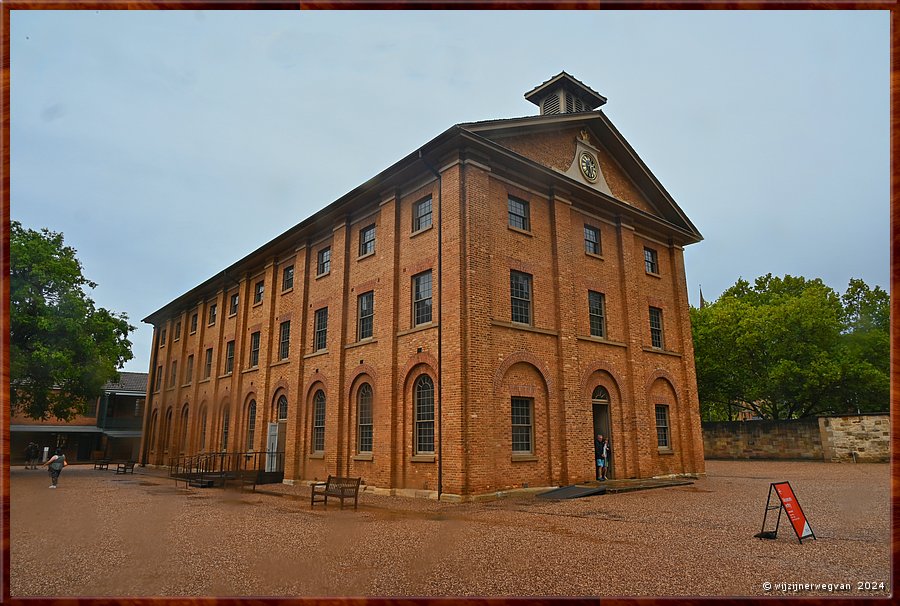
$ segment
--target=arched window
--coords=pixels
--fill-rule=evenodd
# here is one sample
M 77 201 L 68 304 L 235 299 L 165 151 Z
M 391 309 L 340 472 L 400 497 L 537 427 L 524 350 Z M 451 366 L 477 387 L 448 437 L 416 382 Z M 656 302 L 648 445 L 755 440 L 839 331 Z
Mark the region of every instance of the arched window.
M 201 411 L 200 421 L 200 425 L 199 448 L 202 452 L 206 446 L 207 418 L 207 411 L 205 407 Z
M 169 408 L 166 414 L 165 423 L 164 442 L 163 449 L 164 453 L 168 453 L 170 447 L 172 435 L 172 426 L 173 412 L 171 408 Z
M 601 386 L 597 386 L 594 390 L 592 396 L 593 401 L 605 403 L 609 403 L 610 399 L 609 392 L 605 387 Z
M 187 443 L 189 407 L 186 403 L 182 409 L 181 418 L 180 435 L 178 449 L 177 448 L 179 454 L 185 454 Z
M 313 400 L 313 429 L 312 444 L 313 452 L 324 452 L 325 438 L 325 409 L 326 401 L 324 391 L 318 390 L 315 394 Z
M 248 451 L 252 451 L 254 446 L 256 418 L 256 410 L 257 406 L 255 400 L 251 400 L 248 406 L 247 419 L 247 435 L 246 446 Z
M 414 394 L 415 422 L 414 434 L 414 454 L 434 454 L 434 449 L 435 421 L 434 406 L 434 385 L 432 379 L 427 375 L 422 375 L 415 381 Z
M 373 398 L 371 385 L 364 383 L 360 388 L 357 395 L 357 418 L 358 422 L 357 443 L 357 449 L 358 453 L 371 453 L 373 444 L 373 425 L 372 402 Z
M 227 409 L 223 413 L 222 438 L 221 445 L 221 450 L 225 453 L 227 450 L 230 415 Z
M 286 397 L 283 395 L 278 398 L 277 403 L 277 421 L 286 421 L 288 412 L 288 402 Z

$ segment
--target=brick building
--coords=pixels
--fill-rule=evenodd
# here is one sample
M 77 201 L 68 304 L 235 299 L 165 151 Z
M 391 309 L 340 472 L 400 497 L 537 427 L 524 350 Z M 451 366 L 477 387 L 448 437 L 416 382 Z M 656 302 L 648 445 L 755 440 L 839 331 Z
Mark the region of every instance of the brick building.
M 607 99 L 564 72 L 526 93 L 541 115 L 456 125 L 339 199 L 144 319 L 155 326 L 143 456 L 148 464 L 164 464 L 195 453 L 265 451 L 284 453 L 275 466 L 286 482 L 322 479 L 329 474 L 361 476 L 369 486 L 424 491 L 450 499 L 511 488 L 560 485 L 594 478 L 593 435 L 600 429 L 612 437 L 614 478 L 704 473 L 703 452 L 682 248 L 702 236 L 599 108 Z

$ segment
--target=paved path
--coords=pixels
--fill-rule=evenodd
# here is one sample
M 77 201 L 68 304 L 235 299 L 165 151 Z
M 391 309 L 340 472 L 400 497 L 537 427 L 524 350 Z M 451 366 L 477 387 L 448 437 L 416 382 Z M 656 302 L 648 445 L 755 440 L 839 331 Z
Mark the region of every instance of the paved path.
M 134 476 L 70 465 L 63 473 L 57 489 L 51 490 L 46 472 L 11 469 L 11 592 L 13 596 L 280 596 L 287 595 L 466 596 L 713 596 L 886 596 L 890 587 L 890 474 L 889 465 L 709 461 L 708 476 L 690 485 L 561 501 L 516 497 L 485 503 L 451 504 L 425 500 L 362 494 L 358 511 L 334 507 L 310 509 L 308 488 L 270 484 L 257 493 L 174 487 L 174 482 L 137 468 Z M 819 540 L 798 543 L 790 527 L 783 523 L 777 541 L 757 540 L 770 481 L 789 480 Z M 818 590 L 793 587 L 797 583 L 826 584 Z M 827 584 L 848 584 L 849 590 L 828 591 Z M 764 583 L 777 584 L 765 592 Z

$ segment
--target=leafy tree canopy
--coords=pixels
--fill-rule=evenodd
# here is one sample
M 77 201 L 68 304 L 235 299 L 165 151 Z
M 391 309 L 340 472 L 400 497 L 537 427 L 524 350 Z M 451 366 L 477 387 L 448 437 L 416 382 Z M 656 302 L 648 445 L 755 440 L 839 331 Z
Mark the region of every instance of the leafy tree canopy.
M 105 383 L 118 378 L 117 370 L 133 357 L 128 334 L 136 328 L 128 323 L 126 313 L 117 314 L 96 306 L 84 290 L 97 285 L 84 277 L 74 249 L 65 245 L 61 234 L 44 229 L 37 231 L 23 228 L 19 222 L 12 221 L 10 235 L 10 361 L 12 410 L 35 419 L 45 420 L 53 416 L 61 420 L 69 420 L 84 411 L 87 404 L 99 396 Z
M 756 279 L 753 285 L 741 278 L 713 303 L 691 311 L 699 394 L 703 417 L 717 420 L 732 419 L 737 411 L 746 410 L 761 418 L 780 419 L 838 413 L 887 410 L 889 383 L 889 295 L 877 286 L 871 290 L 862 280 L 852 279 L 844 295 L 839 295 L 820 280 L 789 276 L 776 277 L 769 274 Z

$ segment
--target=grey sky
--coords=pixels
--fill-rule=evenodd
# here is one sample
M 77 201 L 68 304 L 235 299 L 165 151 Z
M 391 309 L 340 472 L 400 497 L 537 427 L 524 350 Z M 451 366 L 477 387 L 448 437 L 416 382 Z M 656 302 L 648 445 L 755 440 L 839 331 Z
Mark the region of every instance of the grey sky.
M 605 112 L 707 239 L 685 250 L 691 303 L 698 304 L 698 284 L 710 301 L 741 277 L 752 279 L 767 272 L 818 277 L 841 292 L 853 276 L 887 289 L 889 282 L 889 15 L 888 11 L 480 12 L 345 12 L 13 11 L 11 18 L 11 217 L 29 227 L 61 231 L 78 252 L 87 276 L 100 285 L 91 293 L 98 305 L 127 313 L 138 329 L 133 337 L 135 357 L 125 370 L 147 372 L 152 329 L 139 320 L 362 183 L 456 123 L 537 114 L 522 94 L 563 69 L 608 98 Z

